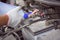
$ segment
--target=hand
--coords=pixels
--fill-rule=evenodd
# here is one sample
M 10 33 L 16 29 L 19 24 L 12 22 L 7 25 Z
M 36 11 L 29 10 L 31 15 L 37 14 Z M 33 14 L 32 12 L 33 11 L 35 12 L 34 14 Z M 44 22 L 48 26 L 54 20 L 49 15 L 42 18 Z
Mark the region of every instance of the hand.
M 36 9 L 32 12 L 33 13 L 28 16 L 31 17 L 32 17 L 38 14 L 39 13 L 36 13 L 40 11 L 37 9 Z

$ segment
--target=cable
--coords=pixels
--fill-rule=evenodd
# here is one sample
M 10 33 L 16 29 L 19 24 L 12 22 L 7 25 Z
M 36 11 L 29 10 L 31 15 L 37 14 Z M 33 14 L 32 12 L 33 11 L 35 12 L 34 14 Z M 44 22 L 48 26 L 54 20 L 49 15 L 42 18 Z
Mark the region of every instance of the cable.
M 19 35 L 15 32 L 12 33 L 17 37 L 18 40 L 20 40 L 20 39 Z
M 21 40 L 20 39 L 19 35 L 15 32 L 11 32 L 11 33 L 6 35 L 1 39 L 4 40 L 4 38 L 8 37 L 10 34 L 14 34 L 17 38 L 17 40 Z

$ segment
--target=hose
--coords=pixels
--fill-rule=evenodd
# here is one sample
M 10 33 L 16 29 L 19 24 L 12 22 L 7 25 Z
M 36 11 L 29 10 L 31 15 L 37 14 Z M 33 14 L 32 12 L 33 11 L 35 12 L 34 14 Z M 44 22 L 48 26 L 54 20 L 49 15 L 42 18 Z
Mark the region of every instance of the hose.
M 42 3 L 53 6 L 60 6 L 60 1 L 57 1 L 53 0 L 55 1 L 51 0 L 35 0 L 38 1 L 41 3 Z
M 11 32 L 11 33 L 4 36 L 1 40 L 5 40 L 3 39 L 7 37 L 11 34 L 14 34 L 17 38 L 17 40 L 21 40 L 20 39 L 19 35 L 15 32 Z

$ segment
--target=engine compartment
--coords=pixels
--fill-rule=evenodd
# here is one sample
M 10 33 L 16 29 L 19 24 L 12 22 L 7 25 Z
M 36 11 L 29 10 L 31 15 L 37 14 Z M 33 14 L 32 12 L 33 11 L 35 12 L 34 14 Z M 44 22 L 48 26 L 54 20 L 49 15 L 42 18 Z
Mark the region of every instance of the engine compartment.
M 57 1 L 57 0 L 55 1 L 55 0 L 53 0 L 53 1 L 52 0 L 48 0 L 48 1 L 45 0 L 42 0 L 40 1 L 40 0 L 25 0 L 26 6 L 22 7 L 22 10 L 24 10 L 25 12 L 33 11 L 34 9 L 39 9 L 40 12 L 38 12 L 39 14 L 35 16 L 33 18 L 29 18 L 29 19 L 25 20 L 22 21 L 22 23 L 18 25 L 17 29 L 11 28 L 11 27 L 9 27 L 7 28 L 7 27 L 0 28 L 1 31 L 0 33 L 0 35 L 2 35 L 3 36 L 4 35 L 4 37 L 2 37 L 3 38 L 9 36 L 10 34 L 13 34 L 17 38 L 17 40 L 19 39 L 20 40 L 19 38 L 20 36 L 22 36 L 22 32 L 20 32 L 22 28 L 24 28 L 24 27 L 28 26 L 31 24 L 41 21 L 42 22 L 42 21 L 45 21 L 45 22 L 48 27 L 50 25 L 52 24 L 54 26 L 54 29 L 60 29 L 60 0 Z M 48 1 L 52 1 L 52 2 L 48 3 Z M 39 17 L 38 19 L 37 17 Z M 36 18 L 36 20 L 34 20 Z M 17 35 L 15 33 L 17 33 Z M 57 5 L 57 4 L 59 4 Z M 14 32 L 16 32 L 14 33 Z M 6 36 L 6 35 L 8 35 Z M 19 35 L 21 35 L 19 36 Z M 51 3 L 51 4 L 50 3 Z M 46 21 L 45 20 L 46 20 Z M 20 33 L 19 33 L 20 32 Z M 3 34 L 2 33 L 3 33 Z M 21 33 L 21 34 L 20 33 Z M 18 36 L 17 36 L 18 35 Z M 18 36 L 19 36 L 19 37 Z M 22 38 L 23 38 L 23 37 Z

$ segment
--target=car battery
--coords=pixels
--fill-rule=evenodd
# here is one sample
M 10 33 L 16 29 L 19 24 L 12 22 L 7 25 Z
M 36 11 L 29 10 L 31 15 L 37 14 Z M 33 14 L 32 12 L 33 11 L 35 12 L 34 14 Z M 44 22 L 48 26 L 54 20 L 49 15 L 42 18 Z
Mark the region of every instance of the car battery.
M 60 40 L 60 30 L 59 29 L 55 30 L 53 24 L 49 25 L 50 26 L 46 25 L 46 20 L 43 21 L 41 21 L 31 24 L 31 25 L 26 27 L 22 29 L 22 33 L 24 38 L 24 40 Z

